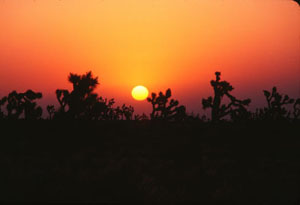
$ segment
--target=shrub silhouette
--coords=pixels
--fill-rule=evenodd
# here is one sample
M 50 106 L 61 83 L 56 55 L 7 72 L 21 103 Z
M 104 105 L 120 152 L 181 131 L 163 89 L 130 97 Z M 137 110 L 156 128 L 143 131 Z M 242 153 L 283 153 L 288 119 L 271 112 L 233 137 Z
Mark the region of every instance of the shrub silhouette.
M 230 115 L 231 119 L 235 121 L 243 119 L 249 119 L 251 115 L 247 110 L 245 106 L 249 105 L 251 101 L 250 99 L 240 100 L 237 99 L 229 93 L 234 89 L 227 81 L 220 81 L 221 72 L 215 72 L 216 78 L 216 80 L 212 80 L 211 83 L 212 88 L 213 86 L 214 92 L 214 97 L 211 97 L 211 96 L 206 99 L 202 99 L 202 104 L 204 109 L 210 108 L 212 109 L 211 113 L 212 121 L 216 122 L 220 120 L 224 117 L 228 115 Z M 224 95 L 228 97 L 230 99 L 230 103 L 227 105 L 221 103 L 222 99 Z
M 59 103 L 60 107 L 58 111 L 55 115 L 56 118 L 81 119 L 88 120 L 117 120 L 124 119 L 128 120 L 132 119 L 133 114 L 134 110 L 132 106 L 126 106 L 124 103 L 122 107 L 112 108 L 115 102 L 113 98 L 109 100 L 100 96 L 100 98 L 94 91 L 98 84 L 98 77 L 93 77 L 91 71 L 83 75 L 79 75 L 70 73 L 68 78 L 69 82 L 73 84 L 73 89 L 70 93 L 68 90 L 60 89 L 56 90 L 56 96 Z M 51 108 L 51 112 L 53 111 Z
M 98 84 L 98 77 L 94 78 L 91 72 L 87 72 L 86 74 L 80 76 L 76 74 L 70 73 L 68 78 L 69 82 L 73 84 L 73 90 L 70 92 L 64 89 L 56 89 L 56 95 L 57 99 L 60 105 L 58 112 L 56 113 L 56 117 L 65 117 L 73 119 L 87 119 L 91 111 L 94 107 L 94 105 L 97 101 L 97 94 L 93 92 Z
M 263 92 L 267 102 L 267 107 L 264 108 L 259 110 L 259 117 L 263 119 L 264 120 L 277 120 L 290 119 L 291 112 L 287 110 L 284 106 L 295 103 L 295 100 L 286 95 L 279 94 L 276 87 L 274 85 L 271 92 L 267 91 L 268 90 L 263 90 Z M 298 113 L 297 110 L 298 106 L 297 106 L 299 102 L 296 102 L 294 106 L 294 113 L 296 117 Z
M 114 103 L 115 105 L 115 100 L 113 99 L 107 100 L 109 99 L 105 98 L 99 97 L 96 102 L 94 106 L 91 110 L 92 119 L 103 120 L 122 120 L 126 119 L 127 120 L 131 120 L 133 115 L 134 109 L 132 106 L 127 106 L 124 104 L 120 107 L 119 105 L 117 108 L 113 108 Z
M 170 120 L 183 120 L 186 116 L 186 110 L 185 106 L 179 106 L 179 102 L 176 100 L 172 99 L 169 101 L 170 96 L 171 98 L 171 91 L 169 88 L 164 95 L 161 91 L 157 97 L 156 93 L 152 93 L 151 98 L 147 98 L 147 101 L 151 103 L 152 105 L 152 112 L 150 115 L 151 119 Z
M 0 110 L 0 116 L 1 118 L 14 119 L 18 119 L 23 115 L 24 115 L 24 119 L 28 119 L 31 120 L 40 119 L 42 115 L 42 108 L 36 104 L 35 100 L 43 98 L 42 97 L 42 93 L 31 91 L 33 90 L 28 90 L 24 93 L 17 93 L 16 91 L 12 91 L 7 97 L 2 98 L 0 104 L 1 106 L 6 104 L 7 116 L 5 116 L 3 112 Z
M 124 120 L 132 120 L 133 118 L 134 108 L 131 106 L 127 106 L 124 104 L 123 103 L 122 107 L 120 107 L 118 106 L 115 110 L 115 115 L 119 117 L 117 117 L 118 121 L 119 119 Z
M 91 71 L 87 73 L 81 76 L 76 74 L 70 73 L 68 78 L 69 82 L 73 84 L 73 89 L 70 93 L 68 90 L 56 90 L 56 95 L 61 107 L 60 108 L 60 112 L 63 113 L 67 112 L 67 116 L 74 119 L 80 119 L 84 118 L 89 112 L 89 108 L 95 103 L 97 98 L 97 94 L 93 93 L 94 90 L 98 84 L 98 78 L 93 78 Z M 68 111 L 65 110 L 67 105 Z
M 104 98 L 94 92 L 99 83 L 97 77 L 93 77 L 92 72 L 90 71 L 82 75 L 70 73 L 68 77 L 69 82 L 73 84 L 73 90 L 59 89 L 56 90 L 56 97 L 59 103 L 59 108 L 56 110 L 52 104 L 47 106 L 48 120 L 57 119 L 71 119 L 94 120 L 148 120 L 148 116 L 144 114 L 142 115 L 134 115 L 134 107 L 125 105 L 114 107 L 115 100 Z M 211 81 L 210 83 L 214 90 L 214 96 L 202 99 L 202 105 L 204 109 L 211 108 L 211 119 L 213 123 L 221 120 L 227 116 L 233 121 L 237 121 L 254 119 L 265 120 L 289 120 L 293 119 L 296 120 L 300 118 L 300 98 L 295 100 L 286 95 L 279 94 L 276 87 L 272 87 L 272 91 L 263 90 L 268 106 L 261 109 L 257 109 L 255 113 L 250 113 L 246 108 L 250 103 L 251 99 L 239 100 L 230 93 L 234 88 L 229 82 L 220 80 L 221 72 L 215 72 L 216 79 Z M 42 108 L 36 104 L 36 100 L 42 98 L 42 93 L 27 90 L 26 92 L 20 93 L 13 91 L 7 96 L 0 98 L 0 119 L 40 119 L 42 115 Z M 146 100 L 152 104 L 152 111 L 150 114 L 150 120 L 159 120 L 178 121 L 182 120 L 191 121 L 207 121 L 204 115 L 201 119 L 199 115 L 187 114 L 185 106 L 179 104 L 177 100 L 171 99 L 171 89 L 167 89 L 165 93 L 161 92 L 153 94 Z M 222 104 L 222 100 L 225 95 L 229 100 L 229 104 Z M 287 105 L 291 105 L 292 111 L 286 108 Z
M 134 116 L 134 120 L 139 121 L 144 121 L 149 120 L 148 116 L 144 113 L 141 115 L 137 114 Z

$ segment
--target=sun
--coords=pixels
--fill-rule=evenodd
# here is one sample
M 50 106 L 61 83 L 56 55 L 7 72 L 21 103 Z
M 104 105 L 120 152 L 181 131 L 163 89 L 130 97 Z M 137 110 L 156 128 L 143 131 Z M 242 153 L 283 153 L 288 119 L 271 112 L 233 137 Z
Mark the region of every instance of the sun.
M 140 101 L 145 100 L 148 96 L 149 93 L 147 88 L 141 85 L 137 85 L 139 86 L 136 86 L 133 88 L 131 93 L 133 98 L 136 100 Z

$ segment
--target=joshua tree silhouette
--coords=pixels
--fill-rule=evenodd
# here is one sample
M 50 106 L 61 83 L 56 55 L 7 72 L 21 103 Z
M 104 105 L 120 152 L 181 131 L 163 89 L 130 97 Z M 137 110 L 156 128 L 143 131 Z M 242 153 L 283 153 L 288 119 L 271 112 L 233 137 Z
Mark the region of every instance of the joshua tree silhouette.
M 211 80 L 211 85 L 214 89 L 214 99 L 213 97 L 209 97 L 206 99 L 202 99 L 202 104 L 204 109 L 210 108 L 212 109 L 211 113 L 212 121 L 214 122 L 219 121 L 219 120 L 227 115 L 230 115 L 232 120 L 238 120 L 248 118 L 251 116 L 250 114 L 245 107 L 249 105 L 251 101 L 250 99 L 240 100 L 237 99 L 228 92 L 231 92 L 234 88 L 226 81 L 220 81 L 221 72 L 215 72 L 216 78 L 216 80 Z M 228 105 L 222 104 L 221 103 L 222 99 L 224 95 L 228 97 L 230 99 L 230 103 Z
M 164 95 L 161 91 L 157 97 L 156 93 L 152 93 L 151 98 L 147 98 L 147 101 L 151 103 L 152 105 L 152 112 L 150 115 L 151 119 L 172 120 L 183 120 L 186 116 L 186 110 L 185 106 L 179 106 L 179 102 L 177 100 L 171 99 L 169 103 L 169 99 L 171 96 L 171 91 L 169 88 Z
M 68 80 L 73 84 L 73 89 L 70 93 L 68 90 L 60 89 L 56 90 L 56 94 L 60 107 L 57 113 L 56 112 L 56 117 L 60 117 L 74 119 L 99 120 L 115 120 L 124 119 L 128 120 L 132 119 L 133 114 L 134 110 L 132 106 L 126 106 L 124 103 L 122 107 L 112 108 L 115 103 L 114 99 L 109 100 L 105 98 L 99 97 L 94 91 L 98 84 L 98 77 L 93 77 L 91 71 L 83 75 L 79 75 L 70 73 Z M 51 108 L 51 113 L 53 111 Z
M 118 116 L 118 120 L 119 119 L 125 120 L 124 119 L 128 120 L 132 120 L 134 111 L 134 108 L 131 106 L 126 106 L 124 103 L 121 108 L 120 106 L 119 108 L 119 105 L 116 109 L 116 115 Z
M 287 105 L 292 104 L 296 101 L 287 95 L 285 95 L 279 94 L 276 87 L 273 87 L 271 92 L 267 91 L 268 90 L 263 90 L 265 97 L 267 101 L 267 105 L 264 109 L 260 109 L 260 115 L 263 119 L 268 120 L 276 120 L 289 119 L 290 117 L 291 112 L 287 110 L 284 106 Z M 295 119 L 298 115 L 298 108 L 299 110 L 298 104 L 300 100 L 298 99 L 294 105 L 294 111 Z
M 53 105 L 47 105 L 47 111 L 49 115 L 48 119 L 73 119 L 96 120 L 147 120 L 148 118 L 145 114 L 141 115 L 134 115 L 134 107 L 124 105 L 114 108 L 115 100 L 101 97 L 94 91 L 98 84 L 98 77 L 93 77 L 91 71 L 83 75 L 79 75 L 71 73 L 68 77 L 69 82 L 73 84 L 73 90 L 57 89 L 55 93 L 60 106 L 56 111 Z M 202 99 L 202 104 L 204 109 L 211 108 L 211 116 L 212 122 L 217 122 L 226 116 L 230 116 L 231 120 L 236 121 L 255 119 L 264 120 L 280 120 L 284 119 L 291 120 L 298 120 L 300 117 L 300 98 L 295 100 L 286 95 L 279 94 L 276 87 L 272 87 L 272 91 L 262 90 L 267 101 L 267 107 L 261 109 L 257 109 L 256 113 L 250 113 L 246 108 L 250 103 L 251 99 L 240 100 L 233 96 L 230 92 L 234 89 L 230 83 L 226 81 L 221 81 L 221 72 L 215 72 L 216 79 L 211 81 L 210 83 L 214 91 L 214 96 Z M 42 98 L 42 93 L 27 90 L 25 93 L 18 93 L 14 90 L 7 96 L 0 99 L 0 119 L 41 119 L 42 113 L 42 108 L 36 104 L 36 100 Z M 178 121 L 182 120 L 193 121 L 200 119 L 199 115 L 196 116 L 187 114 L 185 106 L 179 104 L 177 100 L 171 99 L 171 89 L 167 89 L 165 93 L 161 92 L 153 94 L 146 100 L 152 104 L 152 111 L 150 114 L 150 119 L 155 120 L 159 119 L 162 120 Z M 222 104 L 222 100 L 225 95 L 229 100 L 229 104 Z M 291 105 L 291 109 L 286 108 L 287 105 Z M 2 111 L 4 106 L 7 111 Z M 205 117 L 200 120 L 206 121 Z
M 94 104 L 97 102 L 97 94 L 93 92 L 96 87 L 99 83 L 98 82 L 98 78 L 93 77 L 91 72 L 87 72 L 86 74 L 80 76 L 76 74 L 70 73 L 68 78 L 69 82 L 73 84 L 73 89 L 70 93 L 68 90 L 61 89 L 57 89 L 56 92 L 57 99 L 60 105 L 60 108 L 58 114 L 66 116 L 73 119 L 83 119 L 87 117 L 90 113 L 90 109 L 92 109 Z
M 15 119 L 19 119 L 23 113 L 25 119 L 33 120 L 34 119 L 40 119 L 42 114 L 42 108 L 36 104 L 35 100 L 43 98 L 42 97 L 42 93 L 37 92 L 37 93 L 31 90 L 28 90 L 24 93 L 17 93 L 16 91 L 12 91 L 7 97 L 5 97 L 0 100 L 0 106 L 6 104 L 7 113 L 6 117 L 3 112 L 0 110 L 0 118 Z

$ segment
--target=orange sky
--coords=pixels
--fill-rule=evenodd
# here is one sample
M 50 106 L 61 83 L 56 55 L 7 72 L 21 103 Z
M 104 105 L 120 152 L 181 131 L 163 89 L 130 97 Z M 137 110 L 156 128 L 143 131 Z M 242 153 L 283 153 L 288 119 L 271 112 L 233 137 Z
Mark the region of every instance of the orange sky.
M 72 88 L 67 79 L 69 72 L 82 74 L 90 70 L 100 79 L 100 85 L 97 91 L 100 95 L 110 98 L 114 97 L 118 103 L 132 104 L 138 112 L 144 111 L 149 114 L 150 103 L 134 101 L 131 96 L 131 89 L 136 85 L 140 84 L 155 92 L 171 88 L 175 98 L 187 106 L 189 111 L 198 112 L 201 108 L 201 98 L 210 95 L 212 91 L 209 83 L 216 70 L 221 71 L 223 79 L 231 82 L 236 89 L 234 93 L 240 97 L 252 97 L 254 106 L 263 98 L 262 89 L 269 89 L 276 84 L 280 92 L 284 92 L 293 97 L 300 97 L 300 8 L 295 2 L 288 0 L 87 0 L 0 0 L 0 97 L 15 89 L 20 92 L 30 88 L 44 93 L 43 103 L 55 102 L 54 91 L 58 88 Z

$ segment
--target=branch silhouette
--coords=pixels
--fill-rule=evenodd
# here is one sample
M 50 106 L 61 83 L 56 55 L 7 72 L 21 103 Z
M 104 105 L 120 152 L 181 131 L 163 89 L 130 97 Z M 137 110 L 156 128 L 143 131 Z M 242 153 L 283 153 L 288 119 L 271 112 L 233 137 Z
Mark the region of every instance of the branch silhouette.
M 67 80 L 72 84 L 72 90 L 58 89 L 55 92 L 59 107 L 56 109 L 54 105 L 48 105 L 46 108 L 49 120 L 59 119 L 80 120 L 133 120 L 140 121 L 149 120 L 148 116 L 144 114 L 140 115 L 134 113 L 134 107 L 125 105 L 114 107 L 115 103 L 114 98 L 108 99 L 98 95 L 95 90 L 99 84 L 98 77 L 94 77 L 91 71 L 81 75 L 70 73 Z M 203 109 L 211 109 L 211 121 L 216 122 L 227 119 L 228 116 L 232 122 L 255 120 L 264 120 L 268 121 L 281 120 L 286 120 L 291 121 L 300 119 L 300 98 L 296 99 L 290 98 L 289 96 L 278 93 L 277 87 L 273 87 L 271 91 L 263 90 L 264 95 L 267 102 L 267 107 L 257 109 L 255 113 L 251 113 L 247 108 L 251 102 L 251 99 L 238 99 L 230 93 L 235 89 L 229 82 L 221 80 L 221 72 L 215 72 L 215 79 L 210 82 L 214 92 L 214 96 L 210 96 L 202 99 L 202 105 Z M 22 119 L 35 120 L 42 119 L 43 109 L 37 105 L 36 101 L 42 98 L 42 93 L 29 90 L 21 94 L 14 90 L 5 97 L 0 98 L 0 119 Z M 179 101 L 171 98 L 172 94 L 170 87 L 165 92 L 153 93 L 147 100 L 152 106 L 152 111 L 150 114 L 150 120 L 181 121 L 206 121 L 206 117 L 199 118 L 199 115 L 187 114 L 185 105 L 179 105 Z M 224 96 L 228 99 L 229 103 L 222 103 Z M 286 108 L 290 106 L 291 109 Z
M 264 95 L 267 102 L 267 107 L 264 108 L 259 110 L 259 116 L 264 120 L 279 120 L 290 119 L 291 117 L 291 112 L 287 110 L 284 106 L 286 106 L 295 102 L 295 100 L 287 95 L 279 94 L 276 86 L 274 86 L 271 92 L 266 90 L 263 90 Z M 298 118 L 298 99 L 294 105 L 294 116 Z
M 116 101 L 113 99 L 107 99 L 100 96 L 94 92 L 96 88 L 99 84 L 98 77 L 93 77 L 92 72 L 90 71 L 85 74 L 81 75 L 70 73 L 68 78 L 69 82 L 73 84 L 73 90 L 69 92 L 68 90 L 62 89 L 56 89 L 56 95 L 57 99 L 60 105 L 60 107 L 58 111 L 54 113 L 54 118 L 73 119 L 96 120 L 120 120 L 122 119 L 131 120 L 133 115 L 134 109 L 132 106 L 126 106 L 124 103 L 122 107 L 112 108 Z M 49 117 L 51 118 L 53 114 L 53 107 L 49 106 Z
M 152 105 L 152 112 L 150 115 L 151 119 L 170 120 L 183 120 L 186 116 L 186 110 L 185 106 L 179 106 L 179 102 L 176 100 L 172 99 L 169 101 L 170 96 L 171 98 L 171 89 L 167 89 L 164 95 L 161 91 L 158 95 L 156 93 L 152 93 L 151 98 L 147 98 L 147 101 L 151 103 Z
M 42 115 L 42 109 L 39 105 L 38 107 L 36 101 L 34 100 L 41 99 L 42 97 L 42 93 L 31 91 L 33 90 L 28 90 L 24 93 L 19 93 L 15 91 L 10 92 L 7 97 L 3 97 L 0 101 L 0 107 L 5 105 L 6 103 L 7 116 L 4 115 L 4 112 L 2 112 L 1 107 L 0 109 L 0 118 L 15 119 L 13 120 L 20 119 L 22 115 L 23 117 L 24 115 L 24 119 L 31 120 L 40 119 Z
M 249 119 L 251 115 L 250 112 L 247 111 L 246 107 L 250 104 L 251 100 L 250 99 L 240 100 L 230 94 L 230 93 L 234 88 L 226 81 L 219 81 L 221 80 L 220 75 L 221 77 L 221 72 L 215 72 L 216 78 L 216 80 L 212 80 L 211 83 L 212 88 L 213 86 L 214 92 L 214 97 L 209 97 L 205 99 L 202 99 L 202 104 L 204 109 L 211 108 L 211 117 L 213 122 L 215 122 L 219 121 L 224 117 L 228 115 L 230 115 L 232 120 L 236 121 L 238 120 L 245 119 Z M 222 104 L 222 100 L 223 96 L 227 96 L 230 100 L 230 102 L 228 105 L 224 104 Z

